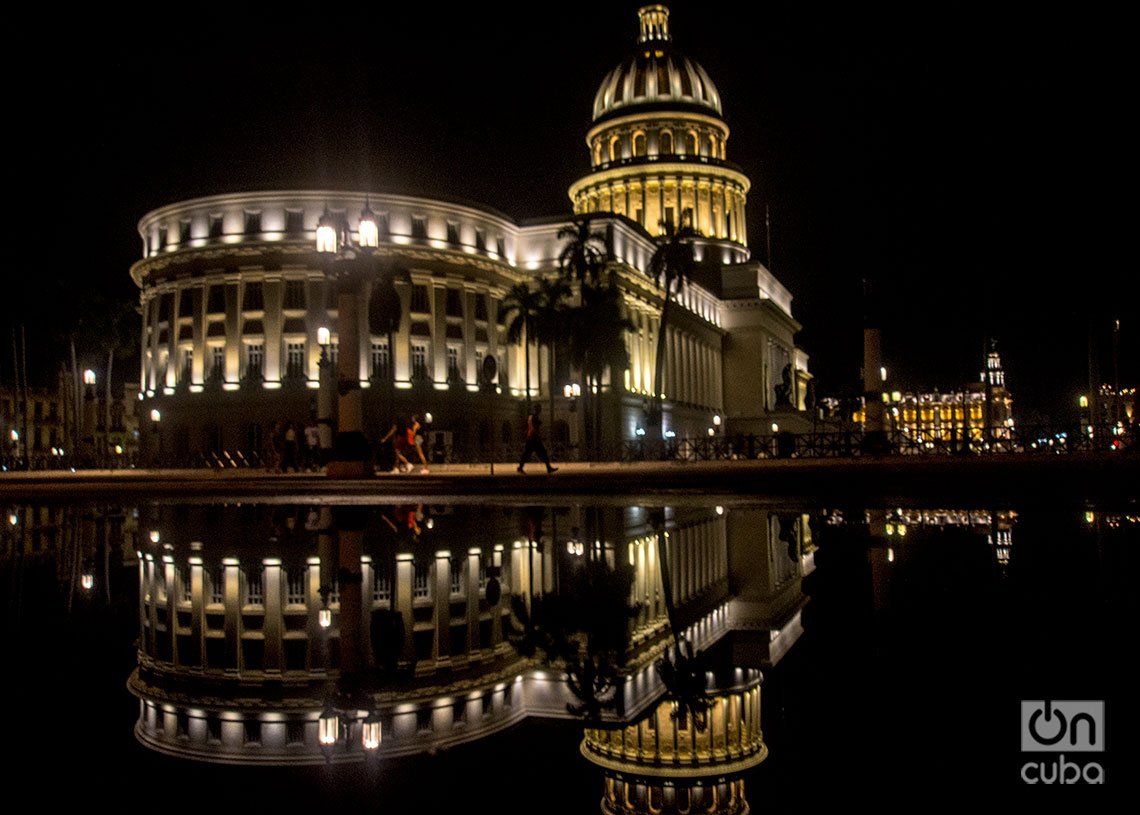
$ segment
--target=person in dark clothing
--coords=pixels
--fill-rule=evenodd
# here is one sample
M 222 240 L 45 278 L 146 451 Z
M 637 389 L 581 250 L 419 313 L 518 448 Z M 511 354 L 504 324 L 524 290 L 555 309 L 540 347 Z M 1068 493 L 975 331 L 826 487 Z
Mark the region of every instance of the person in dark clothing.
M 541 425 L 540 408 L 536 407 L 532 415 L 528 416 L 526 429 L 524 449 L 517 468 L 517 472 L 524 473 L 524 467 L 532 455 L 537 455 L 540 461 L 544 462 L 548 475 L 558 470 L 552 466 L 541 436 Z

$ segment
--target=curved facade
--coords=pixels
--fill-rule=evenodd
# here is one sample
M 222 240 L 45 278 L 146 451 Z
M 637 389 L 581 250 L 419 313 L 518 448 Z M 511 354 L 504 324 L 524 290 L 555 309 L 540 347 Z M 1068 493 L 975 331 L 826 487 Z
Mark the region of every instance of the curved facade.
M 589 440 L 592 430 L 562 390 L 582 376 L 558 359 L 551 383 L 549 349 L 530 347 L 530 381 L 523 344 L 507 342 L 503 301 L 512 285 L 557 274 L 562 221 L 518 222 L 480 205 L 366 191 L 302 190 L 226 194 L 176 203 L 150 212 L 139 221 L 144 257 L 132 266 L 143 314 L 141 390 L 148 456 L 181 462 L 257 460 L 273 422 L 317 418 L 322 351 L 339 356 L 337 285 L 316 250 L 317 224 L 327 212 L 343 235 L 356 236 L 362 211 L 374 212 L 379 236 L 362 289 L 351 336 L 356 336 L 366 435 L 377 439 L 396 417 L 430 411 L 435 419 L 426 448 L 438 440 L 448 460 L 486 459 L 492 449 L 512 456 L 519 446 L 526 394 L 554 409 L 550 438 L 564 459 L 586 446 L 611 451 L 644 433 L 646 400 L 663 377 L 667 434 L 704 439 L 707 432 L 767 433 L 785 368 L 794 369 L 797 386 L 807 384 L 807 357 L 795 346 L 790 294 L 768 270 L 748 257 L 744 206 L 750 180 L 724 158 L 728 131 L 715 85 L 699 65 L 674 50 L 665 8 L 642 8 L 639 50 L 603 80 L 588 137 L 592 168 L 569 192 L 575 214 L 587 214 L 607 244 L 609 274 L 622 290 L 625 313 L 635 327 L 627 336 L 630 367 L 606 373 L 599 388 L 602 437 Z M 697 248 L 703 276 L 681 292 L 669 326 L 663 371 L 653 370 L 663 292 L 645 273 L 661 221 L 692 224 L 704 235 Z M 370 330 L 367 303 L 375 287 L 391 278 L 398 297 L 401 318 L 391 335 Z M 484 359 L 495 359 L 496 375 L 484 382 Z M 804 388 L 797 387 L 791 411 L 802 406 Z M 331 331 L 329 346 L 321 349 L 322 328 Z

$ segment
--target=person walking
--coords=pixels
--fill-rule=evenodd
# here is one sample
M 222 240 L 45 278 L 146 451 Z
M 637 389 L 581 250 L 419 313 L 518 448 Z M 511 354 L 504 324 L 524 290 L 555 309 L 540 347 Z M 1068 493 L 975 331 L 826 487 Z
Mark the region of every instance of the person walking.
M 542 421 L 540 416 L 541 408 L 536 406 L 532 415 L 528 416 L 527 420 L 524 449 L 517 468 L 517 473 L 525 473 L 524 467 L 532 455 L 537 455 L 540 461 L 544 463 L 548 474 L 556 472 L 558 468 L 552 466 L 541 436 Z
M 390 429 L 380 441 L 381 445 L 391 440 L 395 462 L 393 472 L 411 471 L 412 466 L 405 454 L 408 452 L 408 427 L 404 422 L 400 421 L 392 425 Z
M 419 415 L 413 415 L 407 431 L 407 444 L 410 449 L 414 450 L 420 461 L 421 465 L 421 474 L 425 474 L 429 473 L 428 463 L 422 448 L 423 437 L 420 433 L 421 427 L 420 419 Z

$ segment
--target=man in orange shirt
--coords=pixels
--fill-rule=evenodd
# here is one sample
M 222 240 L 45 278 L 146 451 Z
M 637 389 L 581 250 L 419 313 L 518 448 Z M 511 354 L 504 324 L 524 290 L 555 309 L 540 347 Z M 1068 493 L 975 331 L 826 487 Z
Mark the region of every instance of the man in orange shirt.
M 517 473 L 525 473 L 524 466 L 533 454 L 537 455 L 540 461 L 544 462 L 548 474 L 555 473 L 558 469 L 552 466 L 541 436 L 541 426 L 540 407 L 535 407 L 533 414 L 527 417 L 526 437 L 524 449 L 517 468 Z

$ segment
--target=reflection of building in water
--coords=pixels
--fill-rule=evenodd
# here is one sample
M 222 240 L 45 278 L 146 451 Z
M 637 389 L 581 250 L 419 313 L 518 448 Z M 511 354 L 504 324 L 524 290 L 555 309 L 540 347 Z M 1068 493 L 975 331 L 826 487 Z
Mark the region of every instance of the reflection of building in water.
M 1012 531 L 1017 519 L 1017 512 L 1010 510 L 977 510 L 955 509 L 894 508 L 889 510 L 867 510 L 862 521 L 868 525 L 872 534 L 885 543 L 888 562 L 894 561 L 896 550 L 915 540 L 915 535 L 942 530 L 965 531 L 984 538 L 992 550 L 996 562 L 1003 567 L 1008 566 L 1012 541 Z M 825 514 L 825 523 L 840 525 L 849 522 L 841 511 L 832 510 Z
M 472 742 L 531 717 L 574 719 L 567 706 L 582 703 L 567 684 L 566 663 L 513 648 L 525 626 L 520 609 L 529 606 L 535 627 L 550 626 L 539 599 L 556 595 L 591 563 L 604 565 L 623 592 L 616 607 L 632 609 L 628 619 L 607 620 L 625 630 L 625 650 L 597 722 L 607 728 L 651 728 L 683 745 L 661 753 L 688 774 L 684 783 L 663 783 L 647 796 L 688 794 L 694 800 L 743 801 L 742 772 L 765 757 L 759 722 L 759 669 L 776 662 L 797 634 L 798 579 L 812 555 L 804 517 L 716 507 L 629 508 L 367 507 L 361 558 L 363 604 L 359 618 L 344 619 L 345 572 L 335 569 L 339 507 L 181 505 L 143 510 L 139 568 L 141 582 L 139 664 L 128 685 L 141 702 L 136 736 L 151 749 L 206 761 L 279 764 L 360 761 L 367 755 L 360 732 L 368 714 L 379 722 L 382 737 L 373 754 L 396 756 Z M 677 611 L 678 632 L 699 651 L 727 653 L 736 670 L 719 671 L 706 688 L 714 703 L 707 734 L 669 720 L 673 702 L 654 664 L 672 638 L 665 585 Z M 369 681 L 367 701 L 342 717 L 334 743 L 321 745 L 321 720 L 342 667 L 341 645 L 348 625 L 356 625 Z M 628 760 L 601 743 L 601 731 L 592 729 L 583 748 L 600 765 Z M 587 648 L 592 629 L 570 631 L 579 648 Z M 609 768 L 608 797 L 616 779 L 635 777 Z
M 710 706 L 701 727 L 696 716 L 677 717 L 675 704 L 666 701 L 653 709 L 648 716 L 623 728 L 586 728 L 581 750 L 584 756 L 603 770 L 605 781 L 602 812 L 611 815 L 631 813 L 748 813 L 742 774 L 762 762 L 769 752 L 763 740 L 760 713 L 760 671 L 736 669 L 733 679 L 709 690 Z
M 133 561 L 136 544 L 137 523 L 133 513 L 116 505 L 98 502 L 87 505 L 29 504 L 3 506 L 0 518 L 0 560 L 16 564 L 22 569 L 35 561 L 52 563 L 61 584 L 67 584 L 70 590 L 96 590 L 105 597 L 110 597 L 109 584 L 116 565 Z

